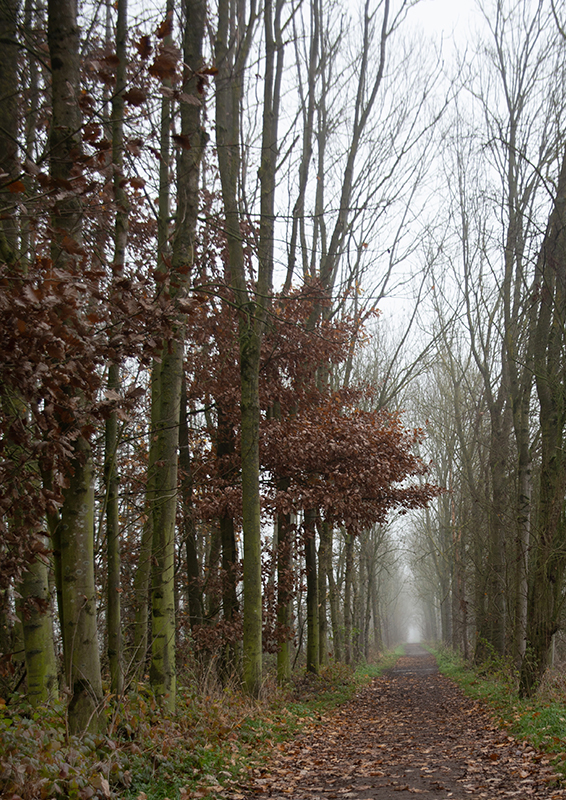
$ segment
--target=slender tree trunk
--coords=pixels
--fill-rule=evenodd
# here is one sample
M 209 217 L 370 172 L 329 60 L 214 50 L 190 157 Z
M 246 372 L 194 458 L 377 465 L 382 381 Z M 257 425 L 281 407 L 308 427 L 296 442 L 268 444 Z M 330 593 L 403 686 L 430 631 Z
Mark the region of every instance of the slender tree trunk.
M 306 510 L 304 521 L 304 538 L 307 587 L 307 671 L 318 673 L 319 667 L 319 654 L 318 591 L 317 568 L 315 522 L 316 516 L 314 511 Z
M 364 565 L 366 569 L 367 579 L 365 586 L 365 609 L 364 620 L 363 643 L 363 652 L 365 660 L 369 662 L 370 650 L 369 646 L 370 638 L 369 634 L 370 630 L 372 593 L 373 575 L 373 563 L 368 553 L 364 560 Z
M 343 634 L 339 609 L 339 593 L 336 584 L 332 563 L 330 560 L 330 567 L 327 574 L 329 589 L 329 600 L 331 619 L 333 643 L 333 652 L 335 661 L 340 662 L 343 660 Z
M 277 655 L 277 678 L 279 683 L 284 684 L 290 680 L 291 674 L 291 649 L 292 639 L 290 634 L 292 623 L 293 570 L 292 557 L 292 541 L 291 518 L 290 514 L 278 515 L 277 526 L 277 584 L 278 588 L 277 609 L 277 622 L 280 638 Z M 282 491 L 288 490 L 289 480 L 281 480 L 278 487 Z
M 352 663 L 352 617 L 353 571 L 354 567 L 353 550 L 353 538 L 351 534 L 345 533 L 345 559 L 346 557 L 345 572 L 344 607 L 344 626 L 345 648 L 345 663 L 348 664 Z
M 382 638 L 382 632 L 381 619 L 379 607 L 379 598 L 377 586 L 377 583 L 374 578 L 372 586 L 372 608 L 374 641 L 374 645 L 377 655 L 381 653 L 383 647 Z
M 191 629 L 203 623 L 202 577 L 200 571 L 196 537 L 195 513 L 193 503 L 193 481 L 189 442 L 189 432 L 187 420 L 187 407 L 186 382 L 183 377 L 180 411 L 180 444 L 179 465 L 181 472 L 182 515 L 183 523 L 183 535 L 186 551 L 187 579 L 187 594 Z
M 152 510 L 153 539 L 152 544 L 152 591 L 151 595 L 152 627 L 150 681 L 157 696 L 169 710 L 174 711 L 176 698 L 175 635 L 176 631 L 174 583 L 175 563 L 175 531 L 177 500 L 177 477 L 181 382 L 183 366 L 183 344 L 179 341 L 171 341 L 163 352 L 160 367 L 158 420 L 155 433 L 157 439 L 155 469 L 155 498 Z
M 506 611 L 506 592 L 505 579 L 506 569 L 504 544 L 505 540 L 505 516 L 509 500 L 508 494 L 507 473 L 508 443 L 509 429 L 505 410 L 498 407 L 490 410 L 492 430 L 490 448 L 490 465 L 493 495 L 490 510 L 490 531 L 488 608 L 489 642 L 501 657 L 505 651 Z
M 238 307 L 241 399 L 241 448 L 244 561 L 243 641 L 243 677 L 246 690 L 255 696 L 260 692 L 262 677 L 262 604 L 259 475 L 259 375 L 261 343 L 272 284 L 275 169 L 277 154 L 277 132 L 280 68 L 274 72 L 275 41 L 273 32 L 276 28 L 280 4 L 276 4 L 275 23 L 272 0 L 267 0 L 264 5 L 264 26 L 266 47 L 262 144 L 262 158 L 259 172 L 260 182 L 260 201 L 259 270 L 253 296 L 248 293 L 237 194 L 240 166 L 240 108 L 243 74 L 249 52 L 256 15 L 255 1 L 250 5 L 248 22 L 244 23 L 245 4 L 235 3 L 240 28 L 237 40 L 229 40 L 230 0 L 220 0 L 218 7 L 218 27 L 215 46 L 217 68 L 216 133 L 229 259 L 228 271 Z
M 207 580 L 205 585 L 206 603 L 206 619 L 209 624 L 214 623 L 218 619 L 222 606 L 222 601 L 219 577 L 219 569 L 221 560 L 222 546 L 220 527 L 218 524 L 213 524 L 210 531 L 209 544 L 206 562 L 206 570 Z
M 361 583 L 361 563 L 354 565 L 352 573 L 352 601 L 353 611 L 352 650 L 353 656 L 352 660 L 354 664 L 359 663 L 361 656 L 361 636 L 363 629 L 363 595 Z
M 122 646 L 120 595 L 121 588 L 120 573 L 120 535 L 118 497 L 118 479 L 116 467 L 116 459 L 118 444 L 118 435 L 117 416 L 114 411 L 106 422 L 105 429 L 105 453 L 104 476 L 106 488 L 107 579 L 107 647 L 110 670 L 110 684 L 112 693 L 120 695 L 123 687 Z M 109 366 L 108 389 L 118 391 L 120 383 L 120 367 L 114 363 Z
M 137 565 L 133 580 L 134 595 L 133 652 L 131 662 L 131 671 L 136 680 L 141 680 L 145 670 L 148 651 L 149 619 L 149 593 L 151 577 L 152 544 L 153 540 L 153 516 L 152 511 L 154 499 L 154 470 L 152 464 L 155 454 L 155 448 L 150 445 L 146 490 L 145 519 L 143 526 Z M 153 421 L 150 425 L 150 436 L 154 428 Z M 152 392 L 152 419 L 153 417 L 153 390 Z
M 96 590 L 94 576 L 94 498 L 93 467 L 89 444 L 81 436 L 76 445 L 76 455 L 71 467 L 73 473 L 68 487 L 65 491 L 60 524 L 60 531 L 64 625 L 63 633 L 65 672 L 71 695 L 69 707 L 69 726 L 72 733 L 79 733 L 87 729 L 98 730 L 100 723 L 99 716 L 101 711 L 102 691 L 96 612 Z
M 69 727 L 72 732 L 98 728 L 102 690 L 97 632 L 93 542 L 94 500 L 92 462 L 89 442 L 80 434 L 74 443 L 74 456 L 71 466 L 72 475 L 69 487 L 65 492 L 60 524 L 60 542 L 63 618 L 62 628 L 66 677 L 71 694 L 69 709 Z M 77 100 L 79 93 L 79 40 L 76 5 L 73 0 L 48 0 L 48 44 L 51 63 L 52 85 L 52 111 L 50 135 L 50 169 L 53 179 L 68 181 L 76 174 L 77 154 L 81 151 L 80 130 L 81 121 Z M 81 242 L 82 203 L 79 197 L 71 196 L 57 200 L 52 223 L 57 232 L 52 242 L 52 257 L 55 265 L 62 269 L 69 258 L 59 242 L 64 235 Z
M 150 680 L 156 694 L 169 710 L 174 710 L 176 699 L 175 634 L 175 524 L 176 520 L 179 431 L 185 331 L 185 318 L 180 312 L 175 322 L 173 336 L 164 346 L 158 372 L 156 389 L 158 393 L 155 422 L 156 459 L 153 465 L 155 477 L 154 491 L 155 495 L 152 511 L 153 538 L 152 603 L 152 647 Z M 178 161 L 176 222 L 173 243 L 170 274 L 163 288 L 175 302 L 182 299 L 187 290 L 194 257 L 194 241 L 198 209 L 200 161 L 206 140 L 200 122 L 199 72 L 203 65 L 202 51 L 206 11 L 204 0 L 185 0 L 184 65 L 183 93 L 193 96 L 195 103 L 181 103 L 181 134 L 190 144 L 190 148 L 182 148 Z
M 327 584 L 328 574 L 331 568 L 332 531 L 330 526 L 326 521 L 322 521 L 319 528 L 318 573 L 318 613 L 319 635 L 319 662 L 321 665 L 326 663 L 328 655 L 328 633 L 327 610 Z
M 105 452 L 104 475 L 106 491 L 107 575 L 107 629 L 111 692 L 119 696 L 123 690 L 122 635 L 121 623 L 120 534 L 118 498 L 118 478 L 116 461 L 118 448 L 118 424 L 117 413 L 113 411 L 106 422 L 105 431 Z M 128 201 L 123 185 L 123 158 L 124 136 L 123 132 L 124 102 L 123 93 L 126 86 L 126 74 L 127 58 L 126 47 L 127 25 L 127 0 L 117 0 L 116 45 L 117 64 L 115 89 L 112 104 L 112 166 L 116 209 L 114 243 L 113 277 L 118 278 L 123 275 L 128 231 Z M 117 394 L 120 387 L 120 368 L 118 363 L 112 361 L 108 370 L 108 390 Z
M 18 46 L 16 37 L 19 8 L 19 0 L 3 0 L 0 4 L 0 36 L 2 43 L 0 50 L 0 171 L 3 176 L 0 180 L 0 184 L 6 184 L 18 177 L 18 122 L 19 118 L 18 99 L 19 78 L 18 73 Z M 17 257 L 17 222 L 12 194 L 3 187 L 0 195 L 0 260 L 13 264 Z
M 224 620 L 229 624 L 233 624 L 239 610 L 239 606 L 236 588 L 237 583 L 238 555 L 235 526 L 233 516 L 228 513 L 224 513 L 219 521 L 221 548 L 222 584 L 222 607 Z M 218 411 L 217 436 L 217 456 L 221 478 L 227 483 L 235 479 L 235 467 L 233 461 L 235 450 L 234 431 L 224 412 L 219 406 Z M 236 674 L 238 667 L 238 650 L 235 642 L 232 638 L 231 643 L 226 645 L 222 665 L 223 672 L 228 676 Z

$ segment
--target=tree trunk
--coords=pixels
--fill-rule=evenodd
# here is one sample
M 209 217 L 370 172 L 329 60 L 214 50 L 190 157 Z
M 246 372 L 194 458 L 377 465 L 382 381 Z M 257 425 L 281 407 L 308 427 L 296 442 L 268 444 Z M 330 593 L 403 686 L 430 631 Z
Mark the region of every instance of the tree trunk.
M 318 591 L 316 545 L 315 520 L 316 515 L 314 511 L 306 510 L 304 521 L 304 537 L 307 590 L 307 647 L 306 651 L 307 659 L 307 671 L 317 673 L 319 669 L 319 656 Z
M 259 466 L 259 374 L 261 343 L 272 284 L 275 170 L 277 154 L 277 133 L 279 90 L 282 62 L 274 73 L 275 43 L 273 29 L 277 30 L 281 4 L 277 2 L 274 22 L 271 0 L 264 3 L 264 25 L 266 48 L 262 142 L 262 157 L 260 169 L 260 229 L 258 253 L 259 269 L 253 296 L 248 292 L 237 194 L 240 171 L 240 108 L 244 68 L 249 54 L 256 13 L 255 3 L 251 4 L 248 22 L 244 23 L 244 5 L 236 3 L 239 26 L 237 39 L 229 39 L 230 0 L 220 0 L 218 7 L 218 27 L 215 44 L 217 71 L 216 80 L 216 134 L 228 249 L 228 272 L 238 309 L 241 399 L 241 449 L 244 561 L 243 642 L 243 677 L 246 690 L 253 695 L 259 695 L 262 678 L 262 607 Z
M 27 699 L 33 707 L 39 706 L 58 696 L 57 669 L 54 646 L 49 583 L 49 564 L 45 556 L 38 556 L 35 561 L 24 574 L 20 588 L 22 598 L 19 604 L 19 614 L 22 621 L 27 679 Z
M 277 584 L 278 588 L 277 607 L 277 623 L 280 640 L 278 645 L 277 658 L 277 679 L 280 684 L 286 684 L 291 678 L 291 650 L 292 638 L 291 634 L 292 618 L 293 577 L 291 516 L 287 514 L 278 516 L 277 525 Z M 288 490 L 289 480 L 281 480 L 278 487 L 282 491 Z
M 187 596 L 189 608 L 190 629 L 203 623 L 202 577 L 200 573 L 200 567 L 197 548 L 196 536 L 195 513 L 193 503 L 193 481 L 189 442 L 189 431 L 187 421 L 187 407 L 186 382 L 183 377 L 180 411 L 180 442 L 179 465 L 181 472 L 181 498 L 182 502 L 183 538 L 186 550 L 187 588 Z
M 379 607 L 379 598 L 377 586 L 377 581 L 374 580 L 372 586 L 372 610 L 373 622 L 374 644 L 376 651 L 376 655 L 380 654 L 383 648 L 381 618 Z
M 153 466 L 155 475 L 153 512 L 152 631 L 152 651 L 150 679 L 155 692 L 168 709 L 174 710 L 176 697 L 175 636 L 175 524 L 176 520 L 179 429 L 185 331 L 185 318 L 180 312 L 175 320 L 173 337 L 164 345 L 155 385 L 158 396 L 155 421 L 156 459 Z M 185 0 L 184 65 L 183 92 L 194 98 L 195 103 L 181 102 L 181 134 L 190 144 L 190 148 L 181 148 L 177 166 L 177 204 L 170 273 L 162 288 L 175 302 L 186 294 L 194 258 L 194 241 L 198 209 L 200 163 L 206 139 L 200 123 L 201 108 L 199 71 L 203 65 L 202 51 L 206 11 L 204 0 Z M 162 264 L 160 268 L 164 273 L 166 265 Z
M 80 436 L 75 447 L 76 457 L 71 465 L 72 473 L 69 486 L 65 491 L 60 524 L 62 583 L 62 594 L 64 613 L 63 643 L 66 681 L 71 693 L 69 708 L 69 727 L 72 733 L 80 733 L 87 729 L 95 731 L 99 728 L 102 699 L 102 690 L 96 614 L 96 590 L 94 576 L 94 492 L 92 459 L 88 442 Z
M 0 172 L 3 176 L 0 180 L 3 185 L 18 177 L 19 168 L 18 159 L 18 122 L 19 118 L 18 99 L 19 84 L 18 67 L 18 46 L 16 37 L 18 20 L 19 0 L 2 0 L 0 6 L 0 68 Z M 13 195 L 3 190 L 0 195 L 0 260 L 13 265 L 17 257 L 17 223 L 14 211 Z
M 508 494 L 507 471 L 509 428 L 506 411 L 498 404 L 490 409 L 491 424 L 490 459 L 490 466 L 492 485 L 492 499 L 490 509 L 489 581 L 488 586 L 488 620 L 489 642 L 497 654 L 503 657 L 505 650 L 506 612 L 506 588 L 505 581 L 506 569 L 504 544 L 505 540 L 505 515 L 509 500 Z
M 106 491 L 107 575 L 107 622 L 108 654 L 110 670 L 110 691 L 119 696 L 123 689 L 122 638 L 121 622 L 120 535 L 118 497 L 117 453 L 118 449 L 118 426 L 117 413 L 113 411 L 106 422 L 104 476 Z M 117 0 L 116 43 L 117 68 L 115 89 L 112 101 L 112 160 L 114 195 L 116 206 L 114 248 L 113 279 L 123 276 L 128 232 L 128 203 L 123 184 L 123 158 L 124 136 L 123 132 L 124 102 L 123 93 L 126 87 L 127 54 L 126 49 L 127 23 L 127 0 Z M 108 370 L 108 388 L 110 392 L 118 392 L 120 388 L 120 365 L 112 361 Z
M 337 589 L 332 563 L 330 559 L 329 569 L 327 574 L 329 589 L 329 600 L 331 619 L 333 643 L 333 653 L 335 661 L 340 662 L 343 660 L 343 633 L 339 608 L 339 593 Z
M 110 671 L 110 685 L 112 694 L 120 695 L 123 688 L 121 609 L 120 594 L 121 589 L 120 570 L 120 533 L 118 499 L 118 479 L 116 465 L 118 442 L 118 429 L 116 412 L 112 412 L 105 425 L 105 452 L 104 475 L 106 495 L 107 575 L 107 648 Z M 108 379 L 108 389 L 118 391 L 120 383 L 120 370 L 117 364 L 113 363 L 109 366 Z
M 328 575 L 332 567 L 332 528 L 326 521 L 322 521 L 319 528 L 318 573 L 318 613 L 319 621 L 319 661 L 321 665 L 326 663 L 328 658 L 328 631 L 327 608 L 327 589 Z
M 222 603 L 223 617 L 229 626 L 233 624 L 239 610 L 237 595 L 238 552 L 234 520 L 232 515 L 224 512 L 219 521 L 221 552 L 222 580 Z M 233 460 L 235 452 L 234 430 L 220 406 L 218 410 L 217 433 L 217 444 L 216 451 L 219 464 L 219 473 L 226 485 L 235 480 L 235 466 Z M 222 669 L 225 675 L 229 677 L 236 674 L 239 666 L 238 661 L 238 650 L 235 641 L 232 636 L 231 642 L 226 644 L 223 659 Z
M 95 730 L 99 727 L 99 716 L 102 691 L 97 633 L 93 543 L 94 497 L 90 443 L 80 434 L 74 443 L 74 457 L 71 464 L 72 476 L 64 497 L 60 523 L 60 545 L 63 618 L 62 630 L 66 678 L 71 694 L 68 713 L 70 731 L 77 733 L 89 728 Z M 77 99 L 79 92 L 79 38 L 75 3 L 71 0 L 48 0 L 48 44 L 51 63 L 52 87 L 52 112 L 50 134 L 50 173 L 55 180 L 69 181 L 76 174 L 77 154 L 81 152 L 80 129 L 80 115 Z M 52 241 L 52 258 L 55 265 L 62 269 L 69 259 L 60 242 L 64 235 L 81 242 L 82 202 L 78 195 L 57 199 L 54 210 L 52 224 L 57 232 Z
M 177 500 L 177 480 L 181 382 L 183 367 L 183 346 L 181 341 L 171 341 L 163 350 L 159 373 L 159 402 L 155 435 L 157 440 L 156 445 L 154 500 L 152 511 L 152 526 L 153 530 L 152 553 L 153 564 L 151 601 L 152 619 L 150 682 L 157 697 L 171 711 L 175 710 L 176 697 L 175 635 L 176 631 L 174 582 L 175 564 L 175 531 Z
M 344 623 L 345 653 L 345 663 L 348 664 L 352 663 L 352 617 L 353 571 L 354 567 L 353 550 L 353 538 L 351 534 L 345 533 L 345 549 L 346 553 L 344 603 Z

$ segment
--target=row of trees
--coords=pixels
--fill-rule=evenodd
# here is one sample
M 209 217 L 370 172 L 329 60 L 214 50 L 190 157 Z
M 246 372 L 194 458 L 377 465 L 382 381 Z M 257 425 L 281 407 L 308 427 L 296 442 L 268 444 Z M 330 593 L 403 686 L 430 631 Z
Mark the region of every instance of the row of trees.
M 150 684 L 162 703 L 174 710 L 178 662 L 189 653 L 193 659 L 220 652 L 221 674 L 239 672 L 249 693 L 260 692 L 264 649 L 278 649 L 278 677 L 288 679 L 296 597 L 306 579 L 306 664 L 314 672 L 327 653 L 327 598 L 337 656 L 368 649 L 370 619 L 381 637 L 379 577 L 395 565 L 383 527 L 388 510 L 420 508 L 441 492 L 424 478 L 427 468 L 416 452 L 424 433 L 406 429 L 399 414 L 385 408 L 391 380 L 378 387 L 353 377 L 354 354 L 379 299 L 399 279 L 398 262 L 415 248 L 404 229 L 409 199 L 416 204 L 436 121 L 445 109 L 430 97 L 439 70 L 423 71 L 420 94 L 410 101 L 409 48 L 398 35 L 409 4 L 365 4 L 357 21 L 332 4 L 234 0 L 169 2 L 157 19 L 130 20 L 126 3 L 85 5 L 79 20 L 74 0 L 9 1 L 1 7 L 1 330 L 2 369 L 0 490 L 2 651 L 7 672 L 24 652 L 28 699 L 37 705 L 58 691 L 60 650 L 71 732 L 100 726 L 103 668 L 116 695 L 149 667 Z M 372 285 L 363 276 L 376 260 L 384 266 Z M 401 104 L 396 93 L 404 80 L 407 90 Z M 272 287 L 277 267 L 282 290 Z
M 431 636 L 440 627 L 443 638 L 481 658 L 493 651 L 514 656 L 525 694 L 536 688 L 561 619 L 564 569 L 564 224 L 564 31 L 553 4 L 497 1 L 485 8 L 483 36 L 472 60 L 463 57 L 449 83 L 427 45 L 403 36 L 411 15 L 409 2 L 366 3 L 352 17 L 332 3 L 234 0 L 168 2 L 156 18 L 129 19 L 126 3 L 85 6 L 79 20 L 74 2 L 2 3 L 0 23 L 1 255 L 1 648 L 6 680 L 24 652 L 28 698 L 38 704 L 64 685 L 72 731 L 99 726 L 104 671 L 115 695 L 146 673 L 159 700 L 174 710 L 177 667 L 216 655 L 221 676 L 237 673 L 253 695 L 262 687 L 264 652 L 276 652 L 279 679 L 289 678 L 293 646 L 304 641 L 306 667 L 315 672 L 330 652 L 349 661 L 380 645 L 405 572 L 386 522 L 388 511 L 424 509 L 407 523 L 405 541 Z M 383 298 L 409 289 L 414 303 L 398 337 L 387 340 L 375 310 Z M 424 423 L 408 430 L 399 409 L 403 403 Z
M 429 452 L 435 464 L 436 479 L 451 490 L 414 525 L 413 562 L 431 626 L 439 609 L 442 637 L 468 653 L 470 632 L 476 631 L 472 642 L 478 660 L 492 653 L 511 657 L 520 671 L 520 688 L 525 695 L 535 690 L 547 666 L 549 653 L 563 616 L 565 549 L 564 506 L 566 470 L 563 454 L 565 426 L 565 208 L 566 172 L 564 126 L 565 115 L 564 22 L 553 4 L 497 2 L 483 7 L 484 36 L 474 52 L 482 59 L 460 65 L 465 84 L 445 153 L 446 186 L 451 188 L 440 262 L 446 272 L 436 275 L 434 307 L 437 329 L 443 331 L 435 367 L 417 402 L 430 419 Z

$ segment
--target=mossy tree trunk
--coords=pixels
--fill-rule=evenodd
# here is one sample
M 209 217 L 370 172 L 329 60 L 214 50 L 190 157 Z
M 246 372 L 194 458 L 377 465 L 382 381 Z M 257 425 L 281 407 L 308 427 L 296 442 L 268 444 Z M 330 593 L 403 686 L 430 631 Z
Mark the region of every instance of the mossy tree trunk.
M 65 492 L 59 527 L 60 569 L 63 616 L 62 632 L 66 680 L 71 694 L 68 712 L 70 732 L 98 729 L 102 694 L 96 615 L 96 598 L 94 576 L 93 532 L 94 524 L 94 498 L 91 445 L 80 433 L 74 443 L 74 455 L 70 465 L 71 479 Z M 72 0 L 48 0 L 48 45 L 51 64 L 52 88 L 52 112 L 49 143 L 51 176 L 56 180 L 69 181 L 77 174 L 77 154 L 81 152 L 81 121 L 77 98 L 80 92 L 79 73 L 79 35 L 76 3 Z M 71 194 L 55 202 L 52 224 L 56 232 L 52 241 L 52 259 L 59 270 L 66 266 L 69 257 L 60 244 L 64 235 L 80 243 L 83 206 L 80 196 Z
M 69 707 L 69 727 L 72 733 L 79 733 L 87 729 L 95 731 L 99 728 L 102 697 L 102 689 L 96 611 L 96 590 L 94 576 L 94 488 L 92 459 L 89 443 L 80 436 L 75 447 L 75 459 L 71 465 L 72 473 L 69 486 L 65 491 L 60 523 L 60 536 L 62 579 L 62 595 L 64 614 L 63 636 L 65 673 L 71 696 Z
M 244 556 L 243 645 L 243 678 L 246 689 L 252 696 L 259 693 L 262 680 L 262 598 L 259 475 L 259 373 L 262 337 L 272 288 L 274 203 L 280 85 L 282 70 L 282 45 L 276 40 L 283 1 L 266 0 L 264 6 L 265 64 L 261 166 L 259 170 L 260 188 L 260 227 L 258 252 L 259 270 L 252 292 L 248 291 L 238 200 L 238 184 L 240 176 L 240 112 L 243 78 L 257 17 L 255 1 L 251 3 L 246 22 L 244 4 L 230 0 L 220 0 L 218 7 L 218 26 L 215 43 L 215 52 L 218 71 L 216 77 L 216 135 L 228 250 L 227 275 L 235 294 L 239 318 L 241 449 Z M 232 35 L 230 26 L 231 15 L 239 21 L 237 36 Z M 280 56 L 275 60 L 276 50 Z
M 155 502 L 155 482 L 157 454 L 157 438 L 155 434 L 158 421 L 160 401 L 160 360 L 155 358 L 151 373 L 151 407 L 148 437 L 148 462 L 145 498 L 145 517 L 136 572 L 134 578 L 134 588 L 135 606 L 133 640 L 132 673 L 138 680 L 142 678 L 147 664 L 150 620 L 149 612 L 150 602 L 151 574 L 153 535 L 153 510 Z M 170 171 L 171 149 L 171 99 L 166 92 L 161 101 L 159 182 L 157 233 L 157 271 L 162 274 L 166 268 L 166 262 L 170 257 L 169 233 L 171 210 L 171 176 Z M 166 17 L 171 20 L 174 11 L 174 0 L 166 0 Z M 167 47 L 173 44 L 172 36 L 168 34 L 164 39 L 164 43 Z M 164 80 L 165 89 L 171 89 L 170 80 Z
M 55 656 L 51 610 L 51 598 L 49 584 L 49 561 L 45 555 L 38 555 L 35 561 L 24 574 L 19 590 L 22 597 L 18 605 L 18 611 L 22 622 L 27 680 L 27 698 L 32 706 L 37 707 L 58 696 L 57 665 Z
M 185 329 L 183 314 L 179 311 L 175 324 L 172 338 L 164 344 L 160 362 L 156 362 L 152 379 L 152 391 L 156 391 L 153 438 L 155 443 L 155 459 L 152 464 L 154 473 L 152 517 L 153 536 L 152 551 L 152 636 L 150 680 L 155 693 L 169 710 L 174 710 L 176 697 L 175 634 L 175 528 L 178 493 L 177 483 L 180 417 Z M 201 103 L 199 88 L 199 73 L 203 66 L 202 49 L 205 25 L 206 7 L 204 0 L 184 0 L 184 68 L 183 92 L 193 97 L 195 102 L 182 102 L 181 107 L 181 134 L 190 144 L 190 148 L 182 148 L 177 163 L 177 203 L 170 272 L 165 278 L 163 289 L 177 303 L 186 296 L 194 259 L 194 242 L 198 211 L 200 163 L 206 140 L 200 123 Z

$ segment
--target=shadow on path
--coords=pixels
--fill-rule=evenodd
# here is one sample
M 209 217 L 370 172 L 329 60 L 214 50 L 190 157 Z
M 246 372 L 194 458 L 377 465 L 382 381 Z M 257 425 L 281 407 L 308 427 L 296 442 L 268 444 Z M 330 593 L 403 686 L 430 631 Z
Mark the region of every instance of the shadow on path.
M 331 716 L 315 731 L 281 747 L 266 770 L 255 770 L 253 784 L 245 792 L 231 795 L 234 800 L 261 798 L 304 800 L 401 800 L 419 795 L 428 800 L 475 798 L 566 799 L 566 791 L 558 787 L 556 777 L 546 757 L 498 729 L 480 704 L 465 697 L 451 681 L 438 673 L 435 660 L 421 645 L 409 644 L 393 669 L 379 678 Z

